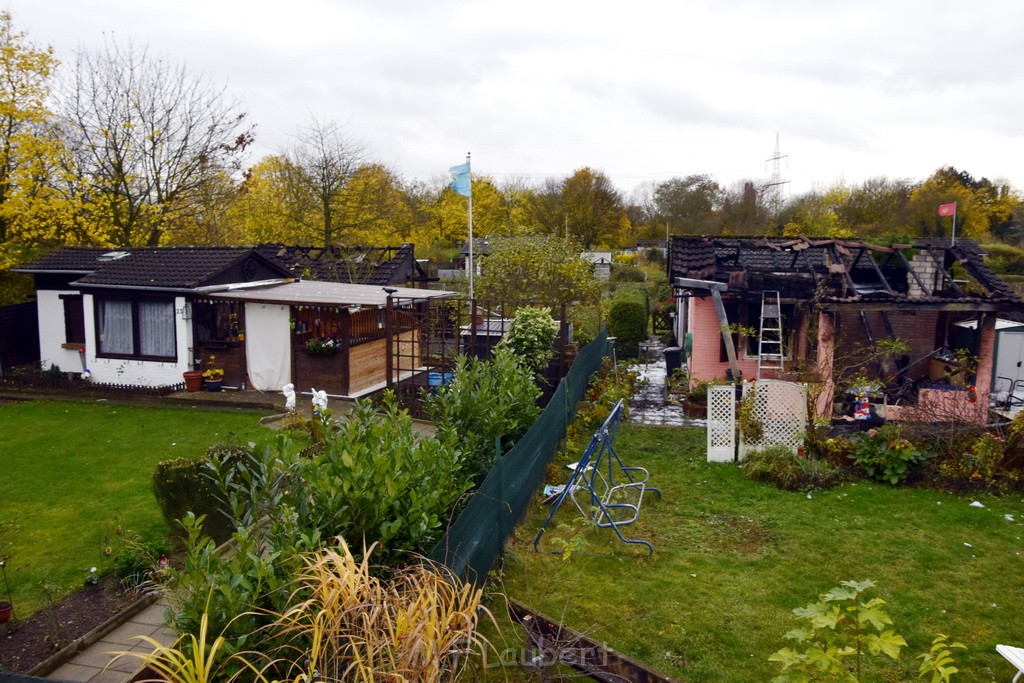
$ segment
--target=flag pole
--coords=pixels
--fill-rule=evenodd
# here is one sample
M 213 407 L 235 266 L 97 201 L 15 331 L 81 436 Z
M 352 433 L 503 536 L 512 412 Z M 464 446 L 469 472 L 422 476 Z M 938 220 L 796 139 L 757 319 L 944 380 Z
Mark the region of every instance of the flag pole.
M 474 272 L 475 268 L 474 257 L 473 215 L 472 210 L 472 175 L 470 161 L 471 152 L 467 152 L 466 161 L 469 172 L 469 194 L 467 198 L 468 222 L 469 252 L 468 256 L 469 266 L 469 298 L 474 299 Z
M 956 236 L 955 238 L 956 222 L 956 216 L 957 204 L 955 201 L 954 204 L 952 218 L 951 246 L 955 246 Z

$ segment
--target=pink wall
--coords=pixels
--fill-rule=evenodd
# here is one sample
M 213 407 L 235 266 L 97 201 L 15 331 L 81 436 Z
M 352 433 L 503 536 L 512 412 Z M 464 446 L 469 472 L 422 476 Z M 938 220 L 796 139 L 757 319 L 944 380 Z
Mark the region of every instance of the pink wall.
M 708 381 L 725 377 L 729 366 L 728 361 L 720 361 L 721 330 L 712 298 L 708 296 L 704 298 L 691 297 L 690 322 L 689 330 L 693 335 L 693 349 L 690 361 L 691 380 Z M 737 360 L 744 379 L 756 379 L 757 367 L 756 359 L 744 360 L 742 350 L 737 348 Z

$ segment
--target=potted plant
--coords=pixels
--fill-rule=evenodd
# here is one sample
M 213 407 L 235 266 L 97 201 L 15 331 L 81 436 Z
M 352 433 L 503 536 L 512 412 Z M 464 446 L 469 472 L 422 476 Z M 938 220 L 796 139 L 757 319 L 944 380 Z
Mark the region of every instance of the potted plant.
M 215 365 L 215 355 L 210 355 L 208 361 L 207 367 L 202 373 L 206 390 L 212 392 L 220 392 L 224 373 L 224 369 Z
M 13 611 L 13 607 L 11 602 L 5 601 L 0 601 L 0 624 L 4 624 L 9 620 L 12 615 Z
M 309 355 L 320 356 L 327 356 L 334 355 L 337 349 L 337 345 L 334 339 L 329 337 L 313 337 L 306 343 L 306 351 Z
M 190 370 L 184 372 L 183 375 L 187 392 L 197 392 L 203 390 L 203 372 L 200 370 Z

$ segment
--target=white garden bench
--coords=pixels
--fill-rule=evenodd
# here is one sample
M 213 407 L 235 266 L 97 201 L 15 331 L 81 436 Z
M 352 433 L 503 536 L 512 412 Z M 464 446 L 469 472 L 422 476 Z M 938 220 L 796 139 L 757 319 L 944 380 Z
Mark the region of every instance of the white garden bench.
M 1012 680 L 1012 683 L 1017 683 L 1024 672 L 1024 649 L 1007 645 L 997 644 L 996 651 L 1014 666 L 1018 671 Z

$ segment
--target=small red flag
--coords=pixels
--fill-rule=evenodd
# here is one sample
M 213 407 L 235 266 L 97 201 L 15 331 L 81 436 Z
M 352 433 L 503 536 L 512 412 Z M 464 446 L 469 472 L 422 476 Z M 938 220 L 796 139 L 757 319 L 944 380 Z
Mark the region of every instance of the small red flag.
M 956 211 L 956 201 L 951 203 L 943 204 L 939 205 L 938 210 L 938 215 L 943 217 L 955 215 Z

